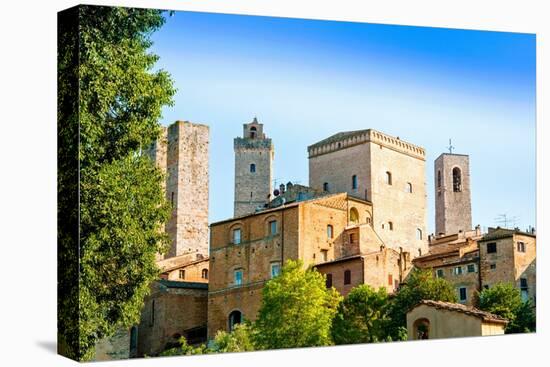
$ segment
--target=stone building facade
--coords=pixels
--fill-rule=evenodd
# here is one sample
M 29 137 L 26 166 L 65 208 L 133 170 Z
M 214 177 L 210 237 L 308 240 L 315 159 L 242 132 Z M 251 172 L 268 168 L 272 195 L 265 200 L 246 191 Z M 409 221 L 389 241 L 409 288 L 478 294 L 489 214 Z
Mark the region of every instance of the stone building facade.
M 185 337 L 191 345 L 206 341 L 207 306 L 208 292 L 208 284 L 201 282 L 171 281 L 163 279 L 152 283 L 151 288 L 151 294 L 145 299 L 140 323 L 137 327 L 137 349 L 136 356 L 140 357 L 157 355 L 163 351 L 177 346 L 180 337 Z
M 187 254 L 157 262 L 157 264 L 161 270 L 161 279 L 180 281 L 204 283 L 208 283 L 209 271 L 209 257 L 201 257 L 194 260 L 196 258 L 195 254 Z
M 169 251 L 160 258 L 169 258 L 188 253 L 195 253 L 208 256 L 208 212 L 209 190 L 209 126 L 185 121 L 176 121 L 170 126 L 163 128 L 163 133 L 160 139 L 149 148 L 146 152 L 167 176 L 164 185 L 167 200 L 171 203 L 172 207 L 171 217 L 166 225 L 166 231 L 170 237 L 171 243 Z
M 470 176 L 469 161 L 469 156 L 458 154 L 450 154 L 444 153 L 439 156 L 434 163 L 436 223 L 436 235 L 444 235 L 458 233 L 461 231 L 468 231 L 472 229 Z
M 334 286 L 343 293 L 353 284 L 368 282 L 375 286 L 386 285 L 389 274 L 399 280 L 399 253 L 385 248 L 373 228 L 373 208 L 370 202 L 353 197 L 346 193 L 338 193 L 302 201 L 296 201 L 255 213 L 211 224 L 209 297 L 208 304 L 208 337 L 212 338 L 218 330 L 230 330 L 233 324 L 245 318 L 254 320 L 261 304 L 261 291 L 266 281 L 277 275 L 281 267 L 287 259 L 302 259 L 305 266 L 314 265 L 323 273 L 334 272 Z M 350 285 L 344 284 L 337 279 L 346 270 L 352 270 Z
M 407 313 L 407 332 L 409 340 L 433 339 L 497 335 L 503 335 L 507 324 L 507 320 L 493 314 L 460 304 L 428 300 L 423 300 Z
M 431 269 L 435 277 L 443 278 L 448 281 L 455 287 L 457 298 L 460 303 L 467 305 L 473 305 L 475 295 L 480 289 L 479 251 L 478 242 L 482 237 L 481 229 L 478 226 L 475 230 L 457 233 L 445 236 L 429 236 L 429 253 L 413 259 L 413 264 L 417 267 L 423 269 Z
M 529 298 L 536 301 L 536 237 L 534 233 L 528 233 L 517 230 L 513 230 L 501 228 L 494 229 L 490 228 L 488 233 L 479 241 L 480 275 L 480 288 L 488 288 L 499 282 L 507 282 L 512 284 L 520 290 L 524 300 Z
M 483 235 L 478 227 L 473 231 L 462 232 L 452 235 L 436 237 L 430 237 L 430 249 L 429 254 L 413 259 L 413 265 L 422 269 L 431 269 L 436 277 L 442 277 L 455 286 L 459 302 L 468 305 L 472 305 L 477 293 L 498 283 L 511 283 L 520 291 L 524 300 L 529 299 L 536 300 L 536 237 L 534 233 L 526 233 L 515 229 L 489 228 L 489 232 Z
M 235 169 L 234 217 L 236 217 L 255 212 L 257 208 L 262 208 L 269 200 L 272 190 L 274 147 L 271 140 L 265 134 L 263 130 L 263 125 L 254 118 L 253 122 L 243 125 L 243 136 L 234 139 Z
M 427 251 L 426 215 L 427 210 L 425 152 L 423 148 L 372 129 L 357 131 L 341 132 L 308 147 L 309 159 L 309 185 L 314 188 L 332 193 L 345 192 L 352 196 L 368 200 L 374 204 L 374 227 L 384 243 L 388 246 L 397 250 L 401 249 L 417 256 Z

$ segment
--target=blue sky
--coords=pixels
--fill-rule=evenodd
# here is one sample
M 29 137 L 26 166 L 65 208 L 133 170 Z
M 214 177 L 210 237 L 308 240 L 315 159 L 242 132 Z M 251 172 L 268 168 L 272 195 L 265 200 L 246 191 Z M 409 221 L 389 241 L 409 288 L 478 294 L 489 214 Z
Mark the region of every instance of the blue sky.
M 340 131 L 373 128 L 425 147 L 427 154 L 428 230 L 434 232 L 433 161 L 445 150 L 451 137 L 457 153 L 470 155 L 472 194 L 473 225 L 493 226 L 499 213 L 517 218 L 516 225 L 523 229 L 535 223 L 535 179 L 536 175 L 535 124 L 535 35 L 525 34 L 280 18 L 185 12 L 176 12 L 159 31 L 153 34 L 153 52 L 160 56 L 157 66 L 170 72 L 178 88 L 174 107 L 164 109 L 162 123 L 168 124 L 178 119 L 208 124 L 211 132 L 210 159 L 210 222 L 232 217 L 234 171 L 233 138 L 242 134 L 242 126 L 256 115 L 275 144 L 274 176 L 278 181 L 308 183 L 307 146 Z

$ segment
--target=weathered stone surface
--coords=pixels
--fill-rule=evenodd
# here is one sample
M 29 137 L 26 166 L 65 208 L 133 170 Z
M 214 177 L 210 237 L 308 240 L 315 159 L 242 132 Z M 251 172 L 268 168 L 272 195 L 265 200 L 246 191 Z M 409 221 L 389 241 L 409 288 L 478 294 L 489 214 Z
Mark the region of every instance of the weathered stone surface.
M 255 118 L 251 123 L 243 125 L 243 137 L 234 138 L 235 164 L 235 185 L 234 208 L 234 216 L 239 216 L 252 213 L 259 207 L 263 207 L 269 201 L 269 197 L 272 193 L 272 189 L 274 149 L 271 139 L 267 138 L 263 131 L 263 125 Z
M 326 183 L 330 192 L 346 192 L 351 195 L 369 200 L 373 203 L 373 226 L 386 246 L 397 250 L 401 248 L 414 256 L 427 251 L 426 230 L 426 206 L 425 153 L 423 148 L 377 131 L 371 129 L 337 134 L 309 147 L 309 185 L 316 189 L 323 190 Z M 357 188 L 353 189 L 353 176 L 356 176 Z M 391 173 L 391 185 L 387 180 L 387 173 Z M 417 238 L 417 230 L 421 231 L 421 238 Z
M 167 200 L 173 205 L 170 219 L 166 225 L 166 230 L 172 241 L 169 251 L 163 257 L 167 258 L 177 256 L 187 253 L 196 253 L 208 255 L 208 216 L 209 184 L 209 127 L 205 125 L 192 123 L 187 121 L 177 121 L 164 130 L 163 136 L 146 152 L 166 174 L 165 190 Z
M 468 231 L 472 229 L 470 180 L 469 159 L 468 155 L 450 154 L 445 154 L 440 155 L 435 161 L 434 166 L 434 177 L 436 217 L 436 235 L 445 234 L 454 234 L 460 231 Z M 460 181 L 456 188 L 453 182 L 453 169 L 458 169 L 460 173 Z

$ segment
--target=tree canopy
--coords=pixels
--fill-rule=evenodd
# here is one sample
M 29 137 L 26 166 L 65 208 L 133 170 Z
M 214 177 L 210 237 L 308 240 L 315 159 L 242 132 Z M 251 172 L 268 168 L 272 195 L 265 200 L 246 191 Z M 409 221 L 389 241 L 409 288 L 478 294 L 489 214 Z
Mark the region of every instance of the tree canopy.
M 456 292 L 452 284 L 442 278 L 434 278 L 431 270 L 423 270 L 415 268 L 410 273 L 405 283 L 401 287 L 392 300 L 389 314 L 391 321 L 389 327 L 393 339 L 403 339 L 404 332 L 406 332 L 406 314 L 410 309 L 422 300 L 429 300 L 451 302 L 457 302 L 457 297 Z
M 74 236 L 74 228 L 62 224 L 59 228 L 59 247 L 69 263 L 72 257 L 79 257 L 78 268 L 60 265 L 59 280 L 60 297 L 67 295 L 70 301 L 61 300 L 59 304 L 59 335 L 67 356 L 80 360 L 91 359 L 96 341 L 111 334 L 118 328 L 138 323 L 141 308 L 150 283 L 158 276 L 154 255 L 165 250 L 168 240 L 162 229 L 169 215 L 169 206 L 162 191 L 163 176 L 150 159 L 141 152 L 159 137 L 161 129 L 159 123 L 162 107 L 171 104 L 175 89 L 167 71 L 153 69 L 159 57 L 147 51 L 151 45 L 150 35 L 166 21 L 160 10 L 94 6 L 81 6 L 66 14 L 78 19 L 60 18 L 60 32 L 58 52 L 58 117 L 60 154 L 59 185 L 59 221 L 70 215 L 71 226 L 78 225 L 78 234 Z M 78 168 L 78 182 L 70 170 Z M 78 218 L 70 209 L 78 204 Z M 73 159 L 78 159 L 77 165 L 67 165 Z M 79 192 L 79 197 L 74 201 L 74 192 Z M 72 22 L 77 26 L 66 26 Z
M 509 320 L 505 333 L 519 333 L 535 331 L 536 326 L 534 306 L 530 300 L 523 302 L 521 298 L 521 292 L 510 283 L 497 283 L 488 289 L 484 289 L 478 296 L 477 305 L 480 309 L 497 315 L 505 318 Z
M 301 261 L 287 260 L 279 275 L 266 283 L 262 292 L 263 298 L 255 325 L 254 343 L 258 349 L 270 349 L 300 347 L 320 346 L 332 344 L 330 332 L 332 320 L 336 312 L 336 308 L 341 298 L 334 288 L 327 289 L 324 276 L 315 269 L 305 269 Z
M 332 330 L 332 336 L 335 344 L 343 344 L 366 343 L 378 342 L 388 340 L 389 335 L 387 326 L 389 321 L 388 314 L 390 304 L 386 289 L 382 287 L 376 290 L 368 285 L 363 284 L 353 288 L 344 300 L 339 304 L 336 315 L 333 321 Z

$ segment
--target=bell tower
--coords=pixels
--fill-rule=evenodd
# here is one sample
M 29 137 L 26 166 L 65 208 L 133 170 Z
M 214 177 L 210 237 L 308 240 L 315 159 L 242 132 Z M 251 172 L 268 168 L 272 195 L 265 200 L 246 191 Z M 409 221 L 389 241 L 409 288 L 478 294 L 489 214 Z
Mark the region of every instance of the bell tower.
M 437 235 L 445 234 L 446 235 L 458 233 L 460 231 L 468 231 L 472 229 L 471 202 L 469 160 L 469 156 L 467 155 L 448 153 L 443 153 L 434 162 L 435 192 L 436 221 L 435 226 Z
M 259 207 L 263 207 L 272 191 L 272 179 L 274 152 L 274 148 L 271 139 L 266 137 L 263 131 L 263 124 L 259 123 L 256 116 L 252 122 L 243 125 L 243 136 L 234 139 L 235 164 L 235 181 L 234 214 L 235 217 L 253 213 Z

